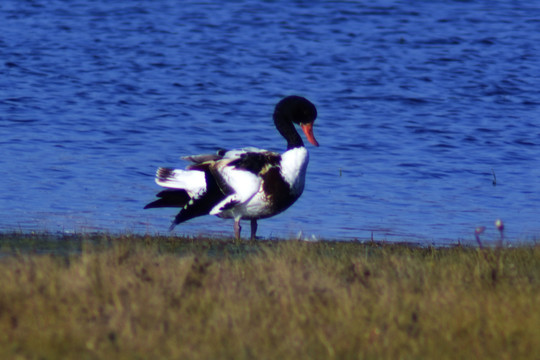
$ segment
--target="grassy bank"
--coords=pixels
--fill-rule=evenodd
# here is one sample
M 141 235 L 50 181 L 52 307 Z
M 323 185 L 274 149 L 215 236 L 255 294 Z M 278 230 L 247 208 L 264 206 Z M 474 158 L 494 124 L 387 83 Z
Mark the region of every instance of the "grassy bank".
M 58 359 L 63 358 L 91 359 L 98 358 L 117 359 L 158 358 L 207 359 L 227 358 L 234 359 L 284 359 L 440 358 L 447 359 L 468 358 L 535 359 L 540 350 L 540 246 L 499 249 L 449 248 L 423 248 L 395 245 L 323 242 L 311 243 L 293 241 L 238 243 L 228 240 L 96 235 L 89 237 L 50 238 L 46 236 L 1 235 L 0 241 L 0 333 L 0 358 Z

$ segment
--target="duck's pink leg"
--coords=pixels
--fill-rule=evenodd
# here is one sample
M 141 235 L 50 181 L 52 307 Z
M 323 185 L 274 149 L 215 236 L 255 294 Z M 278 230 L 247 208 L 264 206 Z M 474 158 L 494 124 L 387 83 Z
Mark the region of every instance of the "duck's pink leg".
M 235 238 L 238 240 L 240 240 L 241 227 L 240 224 L 240 218 L 238 218 L 234 220 L 234 226 Z
M 257 221 L 256 219 L 252 219 L 251 222 L 251 239 L 252 241 L 256 239 L 256 235 L 258 224 L 257 226 Z

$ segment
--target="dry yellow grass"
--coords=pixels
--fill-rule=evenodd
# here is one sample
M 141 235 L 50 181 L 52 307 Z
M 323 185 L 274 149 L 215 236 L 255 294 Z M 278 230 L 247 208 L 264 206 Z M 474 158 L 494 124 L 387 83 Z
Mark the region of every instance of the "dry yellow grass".
M 223 240 L 123 236 L 119 237 L 98 236 L 91 239 L 69 239 L 18 238 L 24 249 L 17 247 L 17 237 L 3 235 L 3 256 L 0 260 L 0 359 L 159 359 L 304 359 L 458 359 L 536 359 L 540 349 L 540 245 L 480 251 L 472 248 L 422 248 L 394 245 L 325 242 L 309 243 L 293 241 L 246 243 Z M 61 252 L 62 244 L 70 244 L 70 253 Z

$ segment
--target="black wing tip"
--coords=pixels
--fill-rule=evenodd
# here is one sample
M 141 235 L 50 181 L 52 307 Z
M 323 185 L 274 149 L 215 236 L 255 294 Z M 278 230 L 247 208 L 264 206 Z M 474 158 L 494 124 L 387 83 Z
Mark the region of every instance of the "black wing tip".
M 175 221 L 173 221 L 169 227 L 168 230 L 170 232 L 172 232 L 178 223 Z
M 148 209 L 155 208 L 166 207 L 163 203 L 163 199 L 159 199 L 145 205 L 143 209 Z
M 186 191 L 182 189 L 168 189 L 160 192 L 156 195 L 158 199 L 144 206 L 144 209 L 154 208 L 169 207 L 183 207 L 189 202 L 190 198 Z

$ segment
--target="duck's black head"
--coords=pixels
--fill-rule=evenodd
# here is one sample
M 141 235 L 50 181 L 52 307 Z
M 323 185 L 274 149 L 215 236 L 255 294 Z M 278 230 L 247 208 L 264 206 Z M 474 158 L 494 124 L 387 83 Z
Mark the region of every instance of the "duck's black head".
M 317 111 L 315 105 L 305 98 L 300 96 L 292 95 L 294 96 L 288 96 L 279 101 L 275 108 L 274 115 L 274 122 L 278 131 L 288 140 L 288 148 L 303 146 L 302 140 L 294 128 L 293 123 L 300 125 L 309 142 L 315 146 L 319 146 L 313 134 L 313 125 L 317 115 Z

